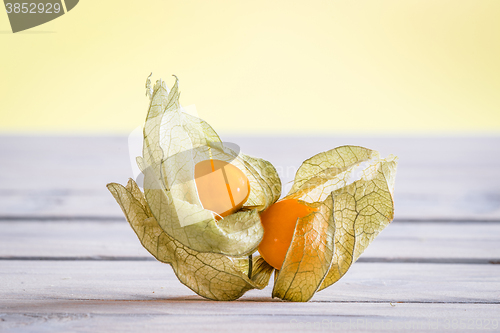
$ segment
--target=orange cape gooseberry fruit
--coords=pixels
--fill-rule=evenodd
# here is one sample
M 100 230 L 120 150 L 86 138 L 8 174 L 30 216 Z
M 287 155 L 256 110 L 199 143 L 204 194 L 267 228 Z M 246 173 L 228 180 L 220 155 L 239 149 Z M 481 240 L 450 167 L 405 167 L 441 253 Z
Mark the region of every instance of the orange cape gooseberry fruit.
M 261 214 L 261 220 L 264 230 L 264 236 L 259 246 L 258 251 L 265 261 L 275 268 L 280 270 L 293 237 L 295 227 L 298 219 L 308 215 L 317 210 L 296 199 L 286 199 L 277 202 L 271 206 Z
M 250 184 L 248 179 L 244 173 L 234 165 L 220 160 L 211 159 L 199 162 L 195 166 L 195 181 L 199 197 L 204 209 L 211 210 L 217 214 L 216 218 L 225 217 L 241 209 L 243 205 L 248 198 L 250 193 Z

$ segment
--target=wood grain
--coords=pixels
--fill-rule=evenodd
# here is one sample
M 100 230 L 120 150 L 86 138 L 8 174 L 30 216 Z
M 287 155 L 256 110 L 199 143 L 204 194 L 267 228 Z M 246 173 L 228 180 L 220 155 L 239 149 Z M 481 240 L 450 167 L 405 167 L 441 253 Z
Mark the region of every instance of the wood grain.
M 493 219 L 500 220 L 500 179 L 497 175 L 500 164 L 500 137 L 440 138 L 406 138 L 300 137 L 221 137 L 225 140 L 238 143 L 244 153 L 268 159 L 278 169 L 286 191 L 290 188 L 295 172 L 302 161 L 319 152 L 346 144 L 359 145 L 378 150 L 385 156 L 392 153 L 400 157 L 395 191 L 396 219 L 462 219 L 476 220 Z M 110 182 L 126 183 L 127 179 L 133 176 L 127 137 L 25 137 L 3 136 L 0 141 L 0 200 L 0 217 L 11 216 L 94 216 L 121 217 L 121 212 L 104 185 Z
M 2 266 L 3 271 L 0 289 L 2 299 L 33 300 L 142 300 L 203 299 L 179 282 L 169 265 L 157 262 L 141 261 L 112 262 L 105 261 L 3 261 Z M 500 279 L 500 265 L 421 264 L 389 263 L 355 263 L 345 276 L 335 284 L 318 293 L 311 300 L 315 302 L 358 302 L 451 303 L 499 303 Z M 271 301 L 271 285 L 262 290 L 251 290 L 241 299 Z
M 118 222 L 85 220 L 81 221 L 63 221 L 18 221 L 0 222 L 0 258 L 14 257 L 79 257 L 83 258 L 102 257 L 152 259 L 151 255 L 142 247 L 134 232 L 125 220 Z M 391 223 L 375 240 L 367 249 L 361 258 L 375 258 L 396 259 L 400 258 L 441 259 L 490 259 L 500 261 L 500 223 L 438 223 L 430 221 L 425 223 L 421 222 Z
M 478 304 L 471 306 L 467 304 L 401 303 L 311 303 L 304 304 L 265 302 L 257 299 L 246 302 L 218 303 L 193 300 L 134 301 L 82 300 L 77 301 L 59 300 L 20 302 L 11 303 L 7 312 L 2 315 L 0 324 L 4 332 L 31 332 L 35 331 L 66 332 L 192 332 L 295 332 L 341 331 L 356 332 L 468 332 L 483 331 L 494 332 L 499 330 L 493 328 L 498 319 L 500 304 Z M 460 324 L 466 325 L 464 330 L 459 328 Z

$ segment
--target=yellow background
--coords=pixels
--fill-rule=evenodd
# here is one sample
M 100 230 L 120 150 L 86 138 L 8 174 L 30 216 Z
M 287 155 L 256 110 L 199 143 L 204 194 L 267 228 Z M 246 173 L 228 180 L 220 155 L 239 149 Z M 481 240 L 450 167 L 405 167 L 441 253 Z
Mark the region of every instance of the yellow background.
M 147 76 L 153 71 L 153 81 L 161 77 L 171 86 L 174 74 L 180 78 L 181 102 L 185 106 L 195 104 L 199 114 L 219 132 L 253 134 L 417 134 L 500 134 L 500 1 L 496 0 L 385 0 L 381 1 L 231 0 L 222 1 L 160 0 L 131 1 L 127 0 L 82 0 L 74 9 L 58 19 L 20 33 L 12 34 L 5 11 L 0 14 L 0 132 L 45 133 L 128 133 L 144 121 L 148 101 L 144 86 Z

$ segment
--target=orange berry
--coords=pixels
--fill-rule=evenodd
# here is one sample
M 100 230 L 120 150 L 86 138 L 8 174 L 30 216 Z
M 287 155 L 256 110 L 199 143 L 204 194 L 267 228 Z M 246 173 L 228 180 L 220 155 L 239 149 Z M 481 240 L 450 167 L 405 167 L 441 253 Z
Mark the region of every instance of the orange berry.
M 295 226 L 298 219 L 311 213 L 316 210 L 295 199 L 286 199 L 275 203 L 263 212 L 260 217 L 264 228 L 264 236 L 259 246 L 258 251 L 265 261 L 275 268 L 280 270 L 293 237 Z
M 200 200 L 204 208 L 212 211 L 223 217 L 231 214 L 240 209 L 248 198 L 250 191 L 250 185 L 248 179 L 244 173 L 234 165 L 223 161 L 210 159 L 200 162 L 195 165 L 195 181 Z M 217 220 L 220 217 L 216 216 Z

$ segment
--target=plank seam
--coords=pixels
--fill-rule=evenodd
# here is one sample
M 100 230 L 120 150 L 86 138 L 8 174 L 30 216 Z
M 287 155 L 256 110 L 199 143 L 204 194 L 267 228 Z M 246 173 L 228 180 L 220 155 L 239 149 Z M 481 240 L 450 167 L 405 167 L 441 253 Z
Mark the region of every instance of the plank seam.
M 74 216 L 48 216 L 26 215 L 0 215 L 0 222 L 9 221 L 23 221 L 27 222 L 36 221 L 34 222 L 45 221 L 55 222 L 60 221 L 62 222 L 71 221 L 125 221 L 125 218 L 121 216 L 94 216 L 90 215 L 88 216 L 84 215 Z M 406 219 L 400 218 L 402 219 L 395 218 L 392 223 L 500 223 L 500 219 L 456 219 L 452 218 L 448 219 L 444 218 Z
M 388 263 L 423 264 L 454 264 L 477 265 L 500 265 L 500 258 L 394 258 L 372 257 L 361 257 L 356 261 L 363 263 Z M 149 257 L 141 257 L 125 256 L 121 257 L 115 256 L 0 256 L 0 261 L 156 261 L 156 259 Z

